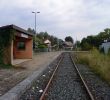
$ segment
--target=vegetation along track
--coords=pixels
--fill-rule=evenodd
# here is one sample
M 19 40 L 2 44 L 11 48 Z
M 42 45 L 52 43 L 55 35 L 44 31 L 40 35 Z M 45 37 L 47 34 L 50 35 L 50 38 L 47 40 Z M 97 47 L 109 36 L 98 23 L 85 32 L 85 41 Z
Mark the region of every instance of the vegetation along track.
M 51 77 L 49 82 L 46 87 L 41 97 L 40 96 L 40 100 L 94 100 L 94 99 L 90 91 L 79 72 L 76 65 L 75 64 L 69 53 L 64 53 L 64 55 L 62 59 L 58 64 L 54 72 L 53 73 L 52 77 Z

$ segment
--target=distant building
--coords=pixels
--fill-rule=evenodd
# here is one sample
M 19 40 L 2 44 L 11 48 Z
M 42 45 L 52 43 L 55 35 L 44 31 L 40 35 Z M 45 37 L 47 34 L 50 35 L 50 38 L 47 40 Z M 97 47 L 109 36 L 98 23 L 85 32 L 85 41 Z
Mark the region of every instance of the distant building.
M 63 45 L 64 45 L 64 49 L 67 50 L 73 50 L 73 44 L 74 43 L 70 42 L 65 41 Z
M 51 41 L 47 39 L 47 40 L 44 41 L 44 44 L 46 44 L 48 48 L 48 51 L 51 51 Z
M 11 41 L 11 45 L 5 48 L 7 49 L 4 53 L 4 63 L 7 64 L 13 64 L 14 59 L 32 59 L 33 55 L 33 48 L 32 50 L 33 44 L 33 34 L 32 34 L 21 28 L 15 25 L 9 25 L 1 27 L 0 26 L 0 30 L 4 30 L 9 29 L 14 30 L 15 39 Z
M 104 53 L 107 54 L 110 48 L 110 42 L 104 42 L 106 43 L 102 43 L 102 46 L 101 44 L 99 48 L 102 49 L 103 48 L 104 49 Z

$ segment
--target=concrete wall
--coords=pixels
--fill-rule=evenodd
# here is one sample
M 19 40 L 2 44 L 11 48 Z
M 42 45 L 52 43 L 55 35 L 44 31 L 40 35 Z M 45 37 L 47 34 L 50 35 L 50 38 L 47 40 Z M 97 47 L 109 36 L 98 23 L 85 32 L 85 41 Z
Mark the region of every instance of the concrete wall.
M 18 37 L 18 38 L 15 39 L 13 47 L 13 55 L 14 59 L 31 59 L 33 55 L 33 51 L 32 47 L 33 43 L 32 39 L 27 39 Z M 21 40 L 25 42 L 25 49 L 23 50 L 19 50 L 17 47 L 17 45 L 18 41 L 22 41 Z

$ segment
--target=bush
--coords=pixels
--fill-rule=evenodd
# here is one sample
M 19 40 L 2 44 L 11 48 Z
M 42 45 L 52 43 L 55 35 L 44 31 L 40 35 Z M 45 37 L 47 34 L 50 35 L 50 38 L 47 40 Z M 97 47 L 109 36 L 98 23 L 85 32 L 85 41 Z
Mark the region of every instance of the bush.
M 104 53 L 104 48 L 103 46 L 100 50 L 101 53 Z
M 10 69 L 14 67 L 10 64 L 5 65 L 7 64 L 0 64 L 0 69 Z
M 43 48 L 47 48 L 47 46 L 43 44 L 39 45 L 38 44 L 38 48 L 43 49 Z
M 77 63 L 89 65 L 88 66 L 92 69 L 99 75 L 104 79 L 109 82 L 110 85 L 110 76 L 109 78 L 110 74 L 110 63 L 109 59 L 110 61 L 110 56 L 105 55 L 101 53 L 96 49 L 93 49 L 90 53 L 86 53 L 82 52 L 83 53 L 77 53 L 78 62 Z
M 87 50 L 87 51 L 92 49 L 93 48 L 90 44 L 86 42 L 86 43 L 83 44 L 82 49 L 83 50 Z

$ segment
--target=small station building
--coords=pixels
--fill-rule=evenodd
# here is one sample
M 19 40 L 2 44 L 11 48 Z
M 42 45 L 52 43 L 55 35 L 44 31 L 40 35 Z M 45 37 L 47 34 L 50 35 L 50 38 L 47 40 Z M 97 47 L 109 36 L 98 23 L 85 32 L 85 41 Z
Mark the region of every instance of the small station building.
M 32 59 L 33 55 L 33 34 L 32 34 L 25 30 L 15 25 L 6 25 L 8 26 L 4 26 L 0 27 L 0 30 L 4 30 L 9 29 L 13 30 L 14 35 L 14 39 L 11 41 L 11 45 L 8 46 L 4 52 L 4 59 L 3 59 L 5 64 L 12 64 L 12 65 L 16 63 L 14 62 L 20 59 Z

